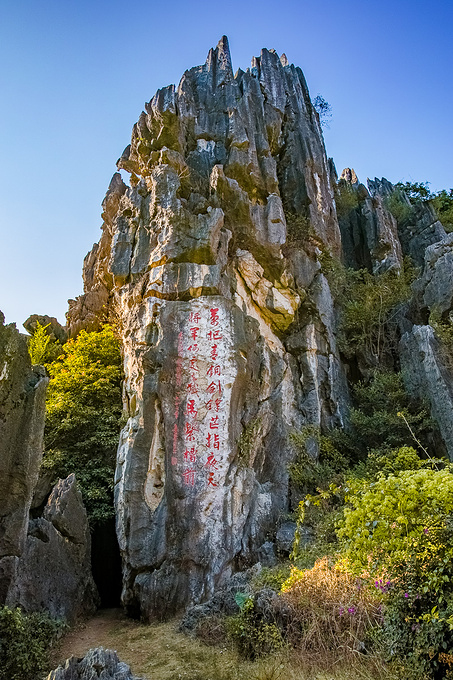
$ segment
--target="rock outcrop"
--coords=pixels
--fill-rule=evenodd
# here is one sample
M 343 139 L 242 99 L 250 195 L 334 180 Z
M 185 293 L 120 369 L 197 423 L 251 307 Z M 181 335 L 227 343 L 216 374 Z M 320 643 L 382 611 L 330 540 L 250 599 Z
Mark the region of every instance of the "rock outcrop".
M 14 325 L 4 325 L 4 318 L 0 311 L 0 602 L 4 602 L 10 585 L 14 582 L 18 559 L 23 552 L 26 540 L 29 512 L 42 458 L 46 386 L 48 381 L 43 368 L 31 366 L 25 337 L 20 335 Z
M 437 423 L 450 460 L 453 460 L 453 376 L 451 370 L 447 368 L 445 358 L 442 354 L 442 350 L 431 326 L 427 325 L 422 326 L 414 325 L 411 331 L 404 334 L 400 343 L 400 353 L 402 370 L 405 383 L 409 393 L 420 400 L 424 400 L 429 403 L 432 416 Z
M 431 414 L 437 423 L 448 455 L 453 461 L 453 359 L 450 348 L 445 346 L 435 335 L 434 330 L 428 323 L 432 312 L 441 320 L 451 321 L 453 310 L 453 234 L 448 234 L 441 240 L 426 247 L 424 254 L 424 266 L 421 276 L 413 283 L 414 296 L 412 306 L 416 324 L 402 336 L 400 344 L 401 365 L 406 386 L 409 392 L 419 399 L 427 401 L 430 406 Z
M 422 267 L 424 263 L 424 256 L 426 248 L 444 238 L 446 234 L 444 228 L 431 205 L 425 201 L 412 205 L 405 192 L 395 188 L 388 180 L 375 178 L 374 181 L 368 180 L 368 187 L 373 199 L 387 201 L 391 198 L 399 204 L 397 213 L 398 235 L 403 255 L 409 255 L 416 265 Z
M 54 618 L 74 622 L 77 618 L 94 611 L 98 598 L 96 589 L 91 573 L 91 540 L 86 512 L 80 492 L 77 488 L 75 475 L 71 474 L 67 479 L 59 481 L 52 491 L 44 509 L 42 517 L 31 519 L 28 524 L 28 532 L 23 551 L 17 562 L 15 579 L 6 598 L 6 604 L 13 606 L 20 605 L 25 612 L 46 611 Z
M 353 169 L 346 168 L 342 173 L 337 191 L 347 198 L 342 202 L 338 201 L 343 210 L 339 211 L 339 223 L 341 232 L 344 258 L 346 265 L 356 269 L 365 268 L 377 274 L 381 273 L 389 269 L 400 269 L 402 265 L 403 255 L 398 235 L 397 221 L 385 204 L 385 195 L 373 190 L 375 183 L 369 181 L 368 185 L 372 193 L 359 181 Z
M 289 502 L 287 466 L 293 455 L 287 433 L 308 423 L 325 428 L 343 424 L 349 396 L 335 341 L 335 311 L 329 285 L 322 268 L 321 253 L 340 254 L 341 242 L 330 176 L 317 114 L 313 108 L 302 72 L 272 51 L 264 50 L 247 71 L 233 74 L 227 39 L 223 38 L 204 64 L 185 72 L 178 87 L 170 86 L 157 92 L 140 117 L 117 167 L 130 173 L 130 188 L 115 174 L 103 204 L 103 236 L 84 261 L 85 294 L 69 304 L 68 323 L 72 334 L 84 327 L 94 327 L 107 312 L 119 319 L 123 337 L 126 406 L 130 417 L 121 435 L 115 489 L 118 537 L 123 559 L 123 604 L 147 618 L 170 614 L 186 605 L 203 601 L 236 570 L 256 560 L 275 532 Z
M 119 659 L 116 652 L 101 647 L 89 650 L 83 658 L 72 657 L 65 662 L 64 666 L 60 666 L 49 674 L 46 680 L 141 680 L 137 677 L 132 675 L 130 667 Z
M 42 456 L 45 415 L 45 395 L 48 378 L 43 367 L 31 365 L 26 338 L 18 333 L 14 325 L 5 326 L 2 314 L 0 320 L 0 604 L 20 606 L 26 611 L 48 611 L 52 616 L 72 621 L 79 615 L 92 609 L 96 600 L 96 590 L 91 576 L 90 549 L 91 542 L 85 509 L 73 475 L 57 484 L 52 491 L 43 511 L 43 516 L 32 519 L 30 514 L 37 485 Z

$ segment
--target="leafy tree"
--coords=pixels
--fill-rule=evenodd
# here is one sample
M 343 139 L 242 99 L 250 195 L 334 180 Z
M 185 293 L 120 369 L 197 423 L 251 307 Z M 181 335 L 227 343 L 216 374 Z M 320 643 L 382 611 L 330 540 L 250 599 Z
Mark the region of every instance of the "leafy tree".
M 56 479 L 75 472 L 79 482 L 91 525 L 113 516 L 113 480 L 122 408 L 121 395 L 121 362 L 120 345 L 111 327 L 105 326 L 100 332 L 81 331 L 77 338 L 69 340 L 63 347 L 63 356 L 46 366 L 50 376 L 47 399 L 47 416 L 45 434 L 45 450 L 43 466 L 54 474 Z
M 36 325 L 36 329 L 29 340 L 28 349 L 32 364 L 44 364 L 55 360 L 61 352 L 62 348 L 59 342 L 52 339 L 47 330 L 50 326 L 50 323 L 43 327 L 37 320 Z
M 341 311 L 339 346 L 345 357 L 351 357 L 360 353 L 370 365 L 378 365 L 393 351 L 397 342 L 397 331 L 396 314 L 398 306 L 410 298 L 410 285 L 414 276 L 414 270 L 409 261 L 406 261 L 403 272 L 389 270 L 379 275 L 374 275 L 364 269 L 357 271 L 347 270 L 344 289 L 340 299 Z
M 314 108 L 317 112 L 319 116 L 321 126 L 327 128 L 329 127 L 329 123 L 332 117 L 332 108 L 330 104 L 319 94 L 314 98 L 312 103 Z
M 431 192 L 429 189 L 429 182 L 416 183 L 408 182 L 399 182 L 394 186 L 398 189 L 404 192 L 408 197 L 412 205 L 422 202 L 430 202 L 447 232 L 453 231 L 453 188 L 448 190 L 444 189 L 437 192 Z M 398 206 L 394 199 L 389 206 L 392 211 L 392 204 L 398 213 Z
M 404 191 L 413 205 L 420 201 L 425 201 L 430 199 L 432 195 L 429 189 L 429 182 L 414 182 L 416 183 L 408 182 L 403 183 L 399 182 L 394 185 L 397 189 Z
M 438 192 L 432 197 L 431 201 L 446 231 L 451 233 L 453 230 L 453 188 L 448 191 L 444 189 Z
M 387 370 L 375 370 L 367 381 L 361 381 L 353 387 L 354 404 L 350 412 L 350 431 L 333 433 L 334 440 L 343 452 L 349 452 L 350 460 L 361 460 L 372 451 L 376 455 L 387 455 L 392 449 L 415 444 L 408 424 L 418 439 L 426 443 L 434 425 L 426 408 L 409 397 L 406 391 L 401 373 Z M 398 415 L 400 412 L 404 415 L 405 420 Z

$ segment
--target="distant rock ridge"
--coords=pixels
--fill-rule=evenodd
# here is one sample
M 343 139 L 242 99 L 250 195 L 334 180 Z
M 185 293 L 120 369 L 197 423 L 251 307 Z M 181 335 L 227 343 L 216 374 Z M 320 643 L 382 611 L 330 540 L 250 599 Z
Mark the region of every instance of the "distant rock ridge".
M 118 169 L 130 173 L 130 187 L 115 172 L 104 200 L 102 235 L 84 261 L 84 294 L 71 302 L 67 316 L 71 336 L 83 328 L 97 328 L 104 318 L 114 318 L 122 334 L 125 372 L 124 399 L 129 419 L 121 434 L 115 483 L 117 531 L 123 562 L 123 605 L 146 619 L 168 616 L 188 605 L 204 602 L 235 572 L 272 553 L 272 541 L 292 502 L 287 469 L 295 454 L 287 435 L 307 424 L 326 430 L 346 423 L 350 402 L 345 367 L 336 344 L 337 317 L 335 302 L 323 266 L 326 256 L 343 259 L 347 265 L 379 273 L 392 268 L 400 269 L 406 253 L 423 262 L 426 248 L 446 237 L 429 206 L 412 211 L 410 221 L 397 221 L 387 203 L 396 189 L 384 178 L 361 185 L 353 169 L 346 169 L 339 180 L 350 187 L 351 207 L 338 217 L 335 196 L 339 186 L 333 161 L 327 161 L 320 125 L 302 71 L 272 50 L 263 49 L 247 70 L 234 73 L 225 35 L 203 64 L 185 72 L 179 84 L 157 90 L 134 126 L 131 140 L 118 161 Z M 440 287 L 427 282 L 425 298 Z M 412 328 L 416 319 L 406 319 L 406 328 Z

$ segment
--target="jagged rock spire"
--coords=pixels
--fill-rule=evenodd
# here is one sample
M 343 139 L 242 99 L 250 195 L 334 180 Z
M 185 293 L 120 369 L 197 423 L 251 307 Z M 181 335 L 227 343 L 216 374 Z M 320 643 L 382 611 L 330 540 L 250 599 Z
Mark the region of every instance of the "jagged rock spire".
M 233 74 L 232 63 L 228 40 L 227 36 L 223 35 L 219 41 L 215 49 L 211 48 L 207 56 L 206 65 L 209 71 L 214 71 L 215 75 L 215 84 L 218 86 L 233 79 Z

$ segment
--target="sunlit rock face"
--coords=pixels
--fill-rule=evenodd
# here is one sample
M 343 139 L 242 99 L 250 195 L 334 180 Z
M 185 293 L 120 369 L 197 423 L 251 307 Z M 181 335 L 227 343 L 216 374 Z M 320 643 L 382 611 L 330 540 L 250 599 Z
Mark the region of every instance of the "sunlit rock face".
M 227 40 L 223 38 L 204 64 L 186 72 L 178 85 L 159 90 L 141 115 L 117 167 L 130 173 L 130 188 L 124 184 L 119 174 L 114 176 L 103 204 L 103 236 L 84 261 L 85 295 L 71 302 L 67 320 L 73 334 L 83 327 L 95 327 L 105 312 L 114 314 L 122 333 L 125 371 L 124 397 L 129 419 L 121 435 L 115 486 L 118 537 L 123 559 L 123 604 L 147 618 L 168 615 L 188 604 L 203 601 L 236 570 L 255 562 L 262 545 L 273 538 L 291 503 L 287 467 L 294 455 L 289 438 L 290 431 L 312 423 L 325 429 L 342 424 L 348 401 L 346 382 L 336 347 L 334 303 L 319 260 L 322 253 L 340 255 L 341 241 L 321 131 L 302 72 L 272 51 L 264 50 L 247 71 L 233 74 Z

